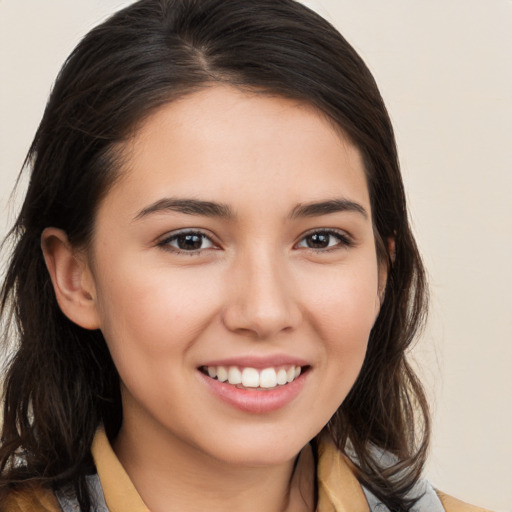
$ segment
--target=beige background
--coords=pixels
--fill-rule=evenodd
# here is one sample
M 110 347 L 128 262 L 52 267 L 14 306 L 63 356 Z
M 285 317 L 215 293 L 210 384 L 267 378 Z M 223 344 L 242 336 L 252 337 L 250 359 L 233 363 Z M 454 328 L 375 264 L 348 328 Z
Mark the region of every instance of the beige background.
M 431 393 L 435 417 L 435 434 L 428 476 L 439 488 L 465 499 L 501 511 L 512 512 L 512 64 L 512 0 L 320 0 L 306 2 L 335 24 L 361 54 L 374 73 L 394 121 L 413 222 L 429 271 L 432 290 L 432 309 L 430 325 L 414 353 Z M 43 110 L 51 84 L 64 59 L 85 32 L 112 11 L 131 2 L 118 0 L 0 0 L 0 234 L 4 234 L 13 217 L 15 203 L 8 209 L 8 197 Z

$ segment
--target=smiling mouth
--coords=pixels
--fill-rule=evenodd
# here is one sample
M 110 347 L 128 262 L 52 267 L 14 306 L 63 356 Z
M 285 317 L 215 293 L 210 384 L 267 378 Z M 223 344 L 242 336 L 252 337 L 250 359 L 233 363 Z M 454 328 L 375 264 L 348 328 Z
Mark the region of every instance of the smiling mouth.
M 309 367 L 295 366 L 290 366 L 270 367 L 262 369 L 258 369 L 251 367 L 225 366 L 203 366 L 198 369 L 203 373 L 212 379 L 228 384 L 241 389 L 258 390 L 272 390 L 289 384 L 297 379 L 300 375 L 306 371 Z

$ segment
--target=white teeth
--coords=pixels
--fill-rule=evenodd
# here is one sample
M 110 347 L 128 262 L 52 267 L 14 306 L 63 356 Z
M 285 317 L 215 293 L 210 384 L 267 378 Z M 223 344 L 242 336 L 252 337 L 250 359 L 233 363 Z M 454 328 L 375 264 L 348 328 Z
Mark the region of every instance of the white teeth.
M 245 368 L 242 372 L 242 385 L 245 387 L 251 387 L 256 388 L 260 386 L 260 378 L 259 374 L 257 370 L 253 368 Z
M 259 388 L 270 389 L 293 382 L 301 373 L 301 366 L 279 367 L 277 368 L 271 367 L 260 370 L 250 367 L 240 368 L 236 366 L 231 366 L 227 368 L 224 366 L 209 366 L 204 369 L 211 379 L 216 379 L 221 382 L 228 382 L 232 385 L 240 385 L 246 388 Z
M 220 382 L 224 382 L 228 380 L 228 373 L 225 367 L 221 366 L 219 366 L 216 371 L 217 373 L 217 378 Z
M 267 368 L 261 371 L 260 378 L 260 387 L 265 388 L 274 388 L 277 384 L 277 379 L 276 372 L 274 368 Z
M 287 383 L 287 373 L 285 369 L 283 368 L 281 368 L 277 373 L 277 382 L 279 385 L 283 385 Z
M 233 367 L 229 367 L 228 374 L 228 382 L 233 385 L 240 384 L 242 383 L 242 375 L 240 371 L 237 367 L 231 366 Z

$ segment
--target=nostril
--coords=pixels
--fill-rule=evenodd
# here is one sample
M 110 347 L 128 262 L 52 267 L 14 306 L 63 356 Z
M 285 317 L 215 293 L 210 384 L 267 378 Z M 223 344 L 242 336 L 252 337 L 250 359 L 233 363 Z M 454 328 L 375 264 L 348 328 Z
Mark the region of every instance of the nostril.
M 275 335 L 281 332 L 291 332 L 295 330 L 300 323 L 302 316 L 298 308 L 292 304 L 271 302 L 263 303 L 253 298 L 246 301 L 237 301 L 225 309 L 223 313 L 223 322 L 227 329 L 231 331 L 266 339 Z

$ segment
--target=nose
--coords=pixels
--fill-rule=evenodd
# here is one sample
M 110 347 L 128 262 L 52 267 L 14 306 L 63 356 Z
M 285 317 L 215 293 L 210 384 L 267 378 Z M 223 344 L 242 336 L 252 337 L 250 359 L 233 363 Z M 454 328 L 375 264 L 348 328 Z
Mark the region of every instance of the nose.
M 241 259 L 230 272 L 228 287 L 230 291 L 228 300 L 223 311 L 223 321 L 226 327 L 231 331 L 249 335 L 259 339 L 268 339 L 282 332 L 295 330 L 302 320 L 302 313 L 289 269 L 276 258 L 269 255 L 253 256 Z

